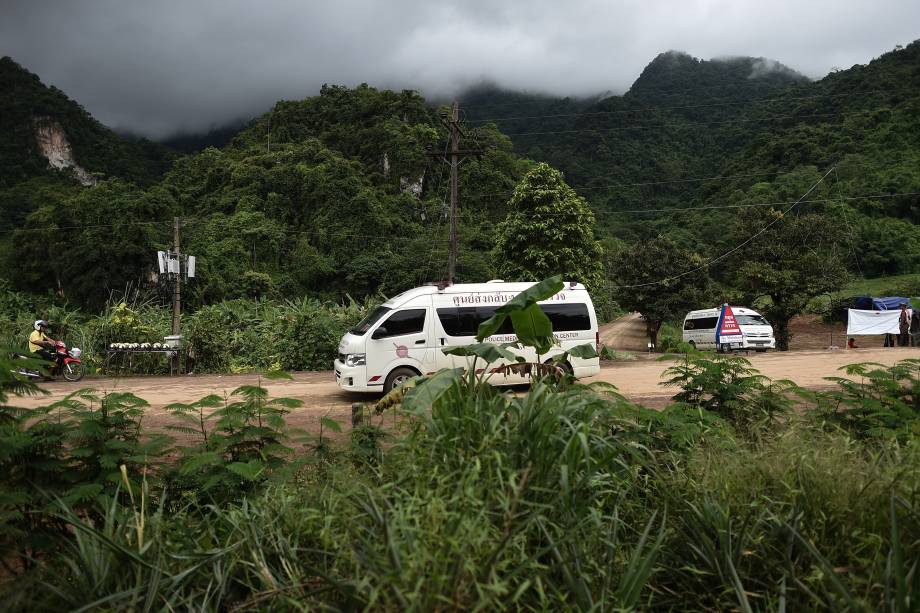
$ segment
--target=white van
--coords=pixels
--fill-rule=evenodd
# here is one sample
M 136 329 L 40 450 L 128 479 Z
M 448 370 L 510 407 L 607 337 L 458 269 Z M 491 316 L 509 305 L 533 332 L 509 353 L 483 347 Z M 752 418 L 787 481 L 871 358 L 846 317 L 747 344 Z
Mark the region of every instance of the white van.
M 443 368 L 468 367 L 473 358 L 445 355 L 442 350 L 476 343 L 475 337 L 479 324 L 492 317 L 496 309 L 535 283 L 490 282 L 477 284 L 457 284 L 445 287 L 426 285 L 401 293 L 374 310 L 352 330 L 342 337 L 334 364 L 336 382 L 342 389 L 360 392 L 387 392 L 413 376 L 432 374 Z M 565 283 L 564 289 L 548 300 L 539 303 L 552 322 L 554 334 L 560 343 L 548 354 L 540 357 L 545 361 L 575 346 L 599 341 L 597 319 L 590 296 L 582 284 Z M 599 358 L 585 359 L 570 357 L 567 365 L 576 378 L 597 374 L 600 369 Z M 494 373 L 487 380 L 499 385 L 526 383 L 525 375 Z M 486 342 L 503 343 L 516 341 L 509 318 L 497 334 L 488 338 Z M 537 357 L 534 349 L 511 350 L 532 363 Z M 490 370 L 500 367 L 502 363 L 489 364 Z M 484 362 L 479 360 L 476 368 L 485 368 Z
M 747 350 L 752 349 L 759 352 L 764 352 L 768 349 L 775 349 L 775 340 L 772 327 L 762 315 L 751 309 L 733 306 L 730 307 L 741 330 L 743 339 L 742 343 L 731 348 Z M 683 325 L 683 340 L 698 349 L 718 349 L 716 342 L 716 332 L 722 308 L 707 309 L 692 311 L 686 315 Z

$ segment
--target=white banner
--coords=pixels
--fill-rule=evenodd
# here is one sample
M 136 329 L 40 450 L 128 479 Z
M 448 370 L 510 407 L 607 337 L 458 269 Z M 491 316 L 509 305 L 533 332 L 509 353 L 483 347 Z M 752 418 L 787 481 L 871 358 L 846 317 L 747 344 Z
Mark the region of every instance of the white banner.
M 899 324 L 900 310 L 880 311 L 848 309 L 847 335 L 866 335 L 899 334 Z

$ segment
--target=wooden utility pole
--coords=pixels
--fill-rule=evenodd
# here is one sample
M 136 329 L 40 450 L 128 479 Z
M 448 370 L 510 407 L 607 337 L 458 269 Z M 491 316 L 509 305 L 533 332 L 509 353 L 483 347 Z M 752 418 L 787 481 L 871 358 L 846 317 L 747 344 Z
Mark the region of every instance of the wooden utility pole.
M 458 252 L 458 221 L 457 217 L 458 211 L 458 196 L 459 140 L 460 134 L 458 122 L 459 118 L 459 104 L 455 101 L 452 106 L 450 124 L 450 148 L 451 154 L 450 163 L 451 167 L 450 178 L 450 231 L 449 240 L 448 283 L 453 284 L 455 275 L 456 263 Z
M 174 217 L 174 244 L 176 263 L 176 275 L 174 279 L 173 302 L 172 335 L 176 336 L 180 334 L 181 300 L 181 274 L 180 237 L 179 230 L 180 224 L 179 217 Z
M 450 226 L 448 266 L 448 275 L 447 280 L 448 284 L 453 284 L 456 271 L 456 265 L 459 249 L 458 239 L 459 175 L 459 165 L 462 158 L 471 155 L 480 156 L 483 150 L 475 149 L 460 150 L 459 146 L 460 138 L 463 134 L 459 125 L 459 103 L 455 101 L 452 105 L 450 116 L 444 123 L 449 128 L 450 148 Z M 430 156 L 442 158 L 442 153 L 429 152 Z

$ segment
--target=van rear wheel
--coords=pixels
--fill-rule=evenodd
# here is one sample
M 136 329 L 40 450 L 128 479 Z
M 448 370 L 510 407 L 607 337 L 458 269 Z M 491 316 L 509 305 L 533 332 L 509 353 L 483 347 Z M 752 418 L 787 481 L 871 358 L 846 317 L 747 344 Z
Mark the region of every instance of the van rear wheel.
M 398 387 L 410 379 L 416 377 L 419 373 L 412 369 L 407 367 L 401 367 L 393 370 L 386 378 L 384 386 L 384 393 L 388 393 L 397 387 Z

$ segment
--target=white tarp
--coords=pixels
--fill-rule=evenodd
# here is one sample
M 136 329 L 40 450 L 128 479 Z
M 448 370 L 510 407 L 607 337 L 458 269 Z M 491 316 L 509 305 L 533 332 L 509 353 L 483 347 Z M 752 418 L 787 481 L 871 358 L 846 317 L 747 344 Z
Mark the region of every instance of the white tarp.
M 848 309 L 847 335 L 866 335 L 899 334 L 899 326 L 900 310 L 882 311 Z

